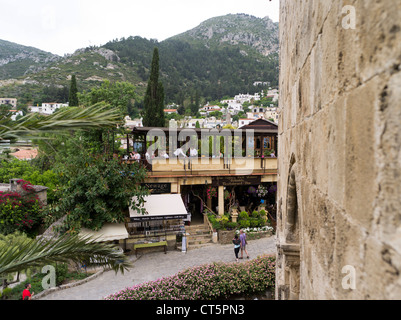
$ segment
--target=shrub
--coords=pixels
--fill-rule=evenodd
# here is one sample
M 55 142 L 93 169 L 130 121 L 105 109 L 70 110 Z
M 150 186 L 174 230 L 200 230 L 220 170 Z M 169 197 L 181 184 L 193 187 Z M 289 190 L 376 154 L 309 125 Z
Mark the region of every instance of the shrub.
M 255 218 L 259 218 L 260 216 L 259 212 L 257 211 L 253 211 L 252 213 L 252 217 Z
M 226 228 L 229 229 L 236 229 L 238 226 L 238 224 L 234 222 L 229 222 L 226 224 Z
M 212 228 L 216 230 L 218 230 L 222 228 L 220 222 L 216 221 L 212 222 Z
M 65 263 L 59 263 L 55 265 L 56 273 L 56 285 L 61 285 L 66 278 L 68 273 L 68 265 Z
M 250 227 L 255 228 L 259 227 L 259 220 L 256 218 L 251 218 L 250 221 Z
M 248 213 L 246 211 L 242 211 L 239 215 L 239 220 L 248 219 L 249 217 Z
M 16 159 L 11 160 L 13 161 L 0 161 L 0 183 L 8 183 L 10 179 L 21 177 L 23 180 L 30 181 L 34 185 L 42 185 L 48 187 L 47 194 L 47 202 L 51 203 L 55 202 L 58 198 L 55 191 L 58 187 L 59 183 L 59 177 L 56 173 L 51 170 L 45 171 L 42 173 L 29 162 Z
M 31 234 L 39 224 L 40 220 L 41 205 L 38 198 L 34 193 L 33 186 L 27 181 L 20 180 L 19 182 L 23 182 L 22 187 L 24 190 L 24 195 L 17 192 L 0 192 L 0 232 L 6 235 L 17 231 L 21 231 Z
M 6 300 L 10 299 L 10 298 L 12 294 L 12 289 L 10 288 L 6 288 L 1 292 L 1 296 L 0 296 L 2 300 Z
M 190 268 L 173 276 L 164 278 L 127 288 L 104 298 L 107 300 L 215 300 L 223 298 L 228 298 L 232 295 L 239 294 L 250 294 L 259 293 L 269 289 L 274 289 L 275 281 L 275 257 L 269 256 L 263 256 L 245 263 L 220 263 L 206 264 L 201 266 Z
M 248 220 L 240 220 L 239 222 L 240 228 L 246 228 L 250 227 L 250 221 Z

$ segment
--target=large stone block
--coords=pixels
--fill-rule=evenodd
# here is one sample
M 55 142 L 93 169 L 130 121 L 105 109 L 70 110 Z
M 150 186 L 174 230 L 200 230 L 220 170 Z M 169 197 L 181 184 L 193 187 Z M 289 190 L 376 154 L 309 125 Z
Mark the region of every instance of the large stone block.
M 375 163 L 375 131 L 374 120 L 375 110 L 374 106 L 378 98 L 378 89 L 380 86 L 380 79 L 372 79 L 371 81 L 357 88 L 350 93 L 346 100 L 346 122 L 345 126 L 346 132 L 346 161 L 345 180 L 346 188 L 345 192 L 346 196 L 345 206 L 347 213 L 360 222 L 362 227 L 369 229 L 372 218 L 373 204 L 376 193 L 376 185 L 375 178 L 377 174 L 377 169 Z

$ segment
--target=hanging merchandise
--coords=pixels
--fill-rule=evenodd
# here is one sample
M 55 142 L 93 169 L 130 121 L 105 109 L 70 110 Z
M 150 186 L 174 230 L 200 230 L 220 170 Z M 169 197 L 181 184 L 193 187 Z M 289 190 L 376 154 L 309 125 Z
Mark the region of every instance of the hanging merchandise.
M 256 188 L 252 186 L 251 185 L 248 189 L 248 193 L 251 194 L 255 194 L 256 192 Z
M 267 195 L 269 191 L 268 192 L 267 188 L 262 185 L 259 185 L 257 190 L 256 192 L 258 196 L 258 197 L 262 198 Z

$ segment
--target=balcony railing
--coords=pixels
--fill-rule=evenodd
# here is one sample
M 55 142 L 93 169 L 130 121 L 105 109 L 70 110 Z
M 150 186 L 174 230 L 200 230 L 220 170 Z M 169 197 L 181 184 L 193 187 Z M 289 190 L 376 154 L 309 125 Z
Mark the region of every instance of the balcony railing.
M 146 159 L 136 160 L 132 159 L 124 160 L 130 163 L 139 162 L 140 166 L 146 169 L 152 175 L 160 175 L 164 174 L 173 175 L 193 175 L 213 173 L 238 174 L 267 173 L 272 173 L 277 172 L 277 158 L 256 158 L 252 157 L 228 158 L 195 157 L 187 157 L 185 158 L 168 158 L 170 159 L 161 158 Z

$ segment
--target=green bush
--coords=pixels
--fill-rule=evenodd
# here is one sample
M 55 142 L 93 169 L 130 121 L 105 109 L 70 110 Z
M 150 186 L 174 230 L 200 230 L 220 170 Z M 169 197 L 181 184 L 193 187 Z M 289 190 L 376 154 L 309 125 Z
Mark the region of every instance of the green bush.
M 212 222 L 212 228 L 216 230 L 220 230 L 222 228 L 220 222 L 216 221 L 214 222 Z
M 239 215 L 239 220 L 243 220 L 243 219 L 245 220 L 249 218 L 249 216 L 247 212 L 246 211 L 242 211 Z
M 241 229 L 250 227 L 250 221 L 248 220 L 240 220 L 239 223 Z
M 255 218 L 259 218 L 260 216 L 259 212 L 257 211 L 253 211 L 252 213 L 252 217 Z
M 56 190 L 59 184 L 59 177 L 56 173 L 51 170 L 41 172 L 36 168 L 29 162 L 15 159 L 11 161 L 0 161 L 0 183 L 9 183 L 9 180 L 12 179 L 20 178 L 24 180 L 29 181 L 34 185 L 40 185 L 48 187 L 47 194 L 47 199 L 48 203 L 54 203 L 57 199 Z
M 59 263 L 61 264 L 56 264 L 55 268 L 56 270 L 56 285 L 61 285 L 66 278 L 68 273 L 68 265 L 65 263 Z
M 233 222 L 229 222 L 226 224 L 226 228 L 229 229 L 236 229 L 238 227 L 238 223 Z
M 259 227 L 259 220 L 256 218 L 250 218 L 250 226 L 251 228 L 255 228 Z
M 4 288 L 6 289 L 2 289 L 4 290 L 2 291 L 0 296 L 2 300 L 6 300 L 10 299 L 10 298 L 12 295 L 12 289 L 10 288 Z

